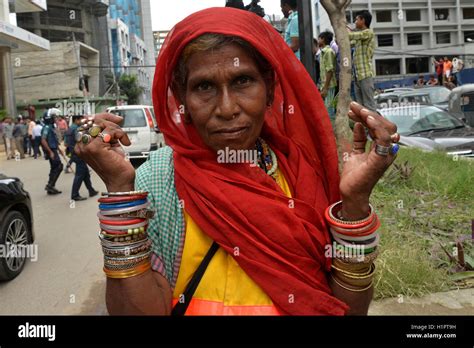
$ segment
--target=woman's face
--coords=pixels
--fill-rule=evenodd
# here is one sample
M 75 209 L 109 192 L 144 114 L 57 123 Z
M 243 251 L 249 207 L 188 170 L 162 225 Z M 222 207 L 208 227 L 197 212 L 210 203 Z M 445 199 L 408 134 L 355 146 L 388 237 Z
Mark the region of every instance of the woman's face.
M 189 59 L 187 65 L 188 76 L 185 96 L 186 120 L 193 123 L 205 144 L 216 151 L 226 149 L 244 150 L 253 148 L 262 128 L 267 106 L 267 86 L 253 58 L 240 46 L 232 44 L 213 51 L 195 53 Z

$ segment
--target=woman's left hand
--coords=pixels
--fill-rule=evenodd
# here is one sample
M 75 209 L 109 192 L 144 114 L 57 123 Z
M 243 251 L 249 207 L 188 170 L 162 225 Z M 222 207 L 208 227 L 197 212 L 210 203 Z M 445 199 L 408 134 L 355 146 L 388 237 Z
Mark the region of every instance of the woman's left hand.
M 394 161 L 396 157 L 391 148 L 392 144 L 396 143 L 401 139 L 397 132 L 397 126 L 381 116 L 377 113 L 366 109 L 358 103 L 352 102 L 350 106 L 349 116 L 355 123 L 353 134 L 354 136 L 352 152 L 344 160 L 344 165 L 340 182 L 340 191 L 343 203 L 342 206 L 342 215 L 345 219 L 354 220 L 365 218 L 369 210 L 369 197 L 375 185 Z M 367 136 L 365 128 L 367 128 L 373 141 L 371 149 L 366 151 Z M 378 154 L 378 152 L 388 151 L 387 155 Z M 376 145 L 380 147 L 376 150 Z

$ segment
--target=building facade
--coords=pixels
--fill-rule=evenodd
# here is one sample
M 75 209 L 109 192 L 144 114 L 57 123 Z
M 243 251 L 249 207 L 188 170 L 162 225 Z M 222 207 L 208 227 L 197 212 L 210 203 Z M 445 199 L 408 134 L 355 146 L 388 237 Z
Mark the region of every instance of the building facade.
M 70 50 L 75 39 L 77 47 L 80 51 L 86 86 L 95 86 L 88 90 L 91 97 L 97 97 L 104 94 L 107 88 L 106 77 L 107 69 L 102 68 L 110 63 L 108 46 L 107 23 L 106 17 L 108 9 L 108 0 L 88 0 L 84 1 L 68 0 L 47 0 L 48 10 L 40 13 L 25 13 L 17 16 L 17 22 L 19 26 L 48 40 L 54 45 L 54 49 L 49 54 L 42 54 L 40 60 L 36 60 L 39 56 L 34 52 L 25 51 L 18 53 L 17 57 L 37 62 L 35 66 L 31 65 L 32 71 L 42 71 L 45 75 L 26 74 L 22 68 L 15 69 L 15 85 L 18 94 L 23 96 L 22 101 L 31 102 L 41 100 L 80 96 L 84 93 L 79 89 L 79 63 L 74 51 Z M 49 89 L 37 90 L 35 86 L 41 78 L 46 80 L 58 73 L 64 68 L 61 54 L 70 58 L 68 65 L 75 64 L 75 71 L 67 74 L 72 79 L 74 74 L 76 89 L 71 95 L 65 94 L 66 90 L 58 89 L 56 95 Z M 57 49 L 65 49 L 62 53 Z M 27 93 L 35 89 L 35 93 Z M 73 83 L 67 80 L 66 84 Z
M 154 72 L 155 58 L 155 51 L 151 26 L 151 19 L 150 0 L 110 0 L 109 19 L 111 46 L 111 64 L 114 68 L 114 72 L 117 78 L 120 74 L 128 74 L 137 76 L 138 85 L 143 89 L 142 97 L 140 102 L 143 104 L 151 105 L 152 101 L 151 94 L 151 90 Z
M 474 43 L 468 42 L 474 39 L 474 0 L 400 0 L 396 1 L 384 0 L 353 0 L 346 13 L 347 21 L 352 24 L 358 11 L 369 10 L 373 16 L 372 27 L 376 33 L 377 46 L 374 59 L 374 66 L 378 80 L 403 76 L 433 73 L 435 68 L 432 59 L 446 56 L 450 58 L 457 56 L 463 57 L 467 67 L 474 67 Z M 315 21 L 318 33 L 331 27 L 327 13 L 317 0 L 315 7 Z
M 30 50 L 40 52 L 47 52 L 50 48 L 50 42 L 43 38 L 27 31 L 17 26 L 17 15 L 25 13 L 33 13 L 45 11 L 47 8 L 46 1 L 32 0 L 18 0 L 14 1 L 4 0 L 0 0 L 0 109 L 8 115 L 13 117 L 17 116 L 16 100 L 14 84 L 14 69 L 24 67 L 29 61 L 15 59 L 12 55 L 19 51 L 26 50 Z

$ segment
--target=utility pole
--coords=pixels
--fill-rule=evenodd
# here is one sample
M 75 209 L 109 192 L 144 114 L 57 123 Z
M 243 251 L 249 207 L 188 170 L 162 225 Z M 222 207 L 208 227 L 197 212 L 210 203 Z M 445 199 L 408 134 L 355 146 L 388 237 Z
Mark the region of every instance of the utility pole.
M 84 82 L 85 82 L 81 63 L 80 56 L 80 47 L 78 46 L 74 32 L 72 32 L 72 36 L 73 40 L 75 54 L 78 65 L 80 86 L 83 92 L 84 99 L 86 108 L 85 107 L 84 113 L 88 115 L 90 114 L 90 106 L 88 98 L 88 92 Z
M 300 53 L 301 61 L 310 75 L 312 79 L 316 82 L 316 75 L 314 58 L 312 50 L 313 42 L 312 8 L 312 0 L 298 0 L 298 8 L 299 30 Z

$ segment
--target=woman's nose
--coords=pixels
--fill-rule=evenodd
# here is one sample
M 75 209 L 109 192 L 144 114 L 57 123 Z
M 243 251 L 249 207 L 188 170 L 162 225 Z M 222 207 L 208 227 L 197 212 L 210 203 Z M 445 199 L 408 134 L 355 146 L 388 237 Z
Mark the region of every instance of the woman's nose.
M 220 91 L 219 95 L 216 110 L 216 116 L 227 119 L 234 119 L 236 115 L 240 114 L 240 109 L 236 95 L 228 88 L 224 88 Z

